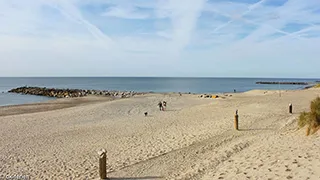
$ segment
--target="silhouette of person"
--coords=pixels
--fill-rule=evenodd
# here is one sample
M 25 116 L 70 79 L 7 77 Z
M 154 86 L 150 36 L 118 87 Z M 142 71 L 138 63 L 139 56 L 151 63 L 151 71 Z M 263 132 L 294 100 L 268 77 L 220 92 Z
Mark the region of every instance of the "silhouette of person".
M 163 109 L 163 105 L 161 101 L 158 103 L 158 105 L 161 112 Z
M 163 110 L 167 109 L 166 108 L 167 102 L 165 101 L 163 101 Z

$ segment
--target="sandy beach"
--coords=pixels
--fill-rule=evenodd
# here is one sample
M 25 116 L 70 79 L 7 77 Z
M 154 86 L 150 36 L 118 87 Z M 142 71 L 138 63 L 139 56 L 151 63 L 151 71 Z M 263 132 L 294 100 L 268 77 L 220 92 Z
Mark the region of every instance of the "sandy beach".
M 26 175 L 33 179 L 99 179 L 97 151 L 103 148 L 107 150 L 107 170 L 109 179 L 201 179 L 205 180 L 218 179 L 315 179 L 320 179 L 320 133 L 305 137 L 305 129 L 297 129 L 297 118 L 301 111 L 308 110 L 310 101 L 320 95 L 320 89 L 311 88 L 304 90 L 281 91 L 281 98 L 278 91 L 254 90 L 248 92 L 232 94 L 228 96 L 221 95 L 217 98 L 200 98 L 196 95 L 190 94 L 149 94 L 141 95 L 130 98 L 113 100 L 109 98 L 93 97 L 54 100 L 44 103 L 4 107 L 0 107 L 0 178 L 6 175 Z M 235 109 L 239 109 L 239 131 L 235 131 L 233 125 Z M 166 111 L 160 112 L 156 104 L 161 100 L 165 100 L 168 104 Z M 288 113 L 288 103 L 293 103 L 293 114 Z M 144 117 L 144 112 L 148 112 L 148 116 Z

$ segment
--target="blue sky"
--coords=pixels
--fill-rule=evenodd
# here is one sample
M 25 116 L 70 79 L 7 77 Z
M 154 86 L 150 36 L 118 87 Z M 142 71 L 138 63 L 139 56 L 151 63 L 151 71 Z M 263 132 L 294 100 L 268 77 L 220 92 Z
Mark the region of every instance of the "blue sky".
M 320 77 L 320 0 L 185 0 L 33 0 L 0 0 L 0 76 L 147 76 L 238 77 Z

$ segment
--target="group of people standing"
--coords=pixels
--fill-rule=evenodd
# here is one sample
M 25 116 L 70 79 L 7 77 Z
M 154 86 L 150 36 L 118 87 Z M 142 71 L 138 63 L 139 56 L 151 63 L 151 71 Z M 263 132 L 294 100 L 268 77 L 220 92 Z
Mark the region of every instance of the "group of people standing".
M 158 104 L 160 111 L 164 111 L 166 109 L 167 103 L 166 101 L 160 101 Z

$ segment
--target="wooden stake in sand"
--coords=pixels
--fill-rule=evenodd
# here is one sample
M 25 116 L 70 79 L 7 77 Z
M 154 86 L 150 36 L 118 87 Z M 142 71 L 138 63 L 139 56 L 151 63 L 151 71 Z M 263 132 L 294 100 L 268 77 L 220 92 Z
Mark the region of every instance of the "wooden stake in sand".
M 289 107 L 289 113 L 292 114 L 292 104 L 290 102 Z
M 306 132 L 306 136 L 309 136 L 310 134 L 311 128 L 309 127 L 307 127 Z
M 103 149 L 98 152 L 99 156 L 99 171 L 100 179 L 107 179 L 106 164 L 106 151 L 107 150 Z
M 238 129 L 238 118 L 239 118 L 238 114 L 238 110 L 236 110 L 235 118 L 234 122 L 234 126 L 237 131 Z

